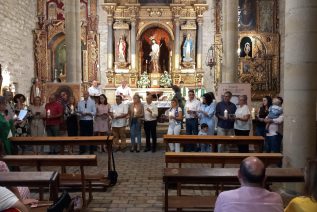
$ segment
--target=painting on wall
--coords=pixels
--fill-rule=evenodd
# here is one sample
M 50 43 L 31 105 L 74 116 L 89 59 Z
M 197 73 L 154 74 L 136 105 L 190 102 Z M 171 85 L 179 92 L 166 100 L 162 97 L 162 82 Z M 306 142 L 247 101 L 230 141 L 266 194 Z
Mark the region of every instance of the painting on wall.
M 239 7 L 238 9 L 239 21 L 238 23 L 239 31 L 249 31 L 256 30 L 256 22 L 257 12 L 256 14 L 257 9 L 256 4 L 256 0 L 239 0 Z
M 259 4 L 259 11 L 260 21 L 259 30 L 262 32 L 273 32 L 274 28 L 273 30 L 274 23 L 273 25 L 274 13 L 273 7 L 274 9 L 274 1 L 260 1 Z
M 67 102 L 71 96 L 74 96 L 76 102 L 80 101 L 81 93 L 80 84 L 78 83 L 46 83 L 45 86 L 45 98 L 44 102 L 48 102 L 50 96 L 53 95 L 57 98 L 55 99 L 63 99 L 63 101 Z

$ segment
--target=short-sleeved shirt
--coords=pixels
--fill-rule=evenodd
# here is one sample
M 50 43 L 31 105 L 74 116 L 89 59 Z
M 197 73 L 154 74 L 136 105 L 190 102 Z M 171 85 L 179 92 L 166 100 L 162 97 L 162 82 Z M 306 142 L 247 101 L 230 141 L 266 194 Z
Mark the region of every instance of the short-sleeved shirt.
M 219 102 L 216 106 L 216 114 L 214 114 L 218 117 L 218 121 L 217 126 L 221 128 L 228 129 L 233 129 L 234 125 L 234 121 L 232 120 L 224 120 L 219 118 L 219 114 L 220 116 L 224 116 L 224 111 L 227 110 L 228 112 L 228 114 L 235 114 L 236 109 L 236 105 L 231 102 L 227 103 L 226 104 L 223 100 L 222 102 Z
M 118 115 L 128 114 L 128 106 L 125 104 L 121 103 L 120 105 L 115 104 L 111 106 L 110 112 L 112 112 L 114 116 L 120 116 Z M 113 119 L 112 122 L 112 127 L 123 127 L 127 125 L 127 119 L 125 118 L 121 118 L 117 119 Z
M 63 106 L 59 103 L 56 101 L 57 102 L 47 103 L 45 106 L 46 113 L 49 109 L 50 111 L 50 115 L 53 116 L 54 116 L 58 114 L 63 114 L 64 112 Z M 50 118 L 46 120 L 46 125 L 60 125 L 61 121 L 61 117 L 57 117 L 59 118 Z
M 11 191 L 4 187 L 0 187 L 0 211 L 2 211 L 13 207 L 15 203 L 19 201 L 18 199 Z
M 251 128 L 251 121 L 250 119 L 247 121 L 235 120 L 234 125 L 234 129 L 241 130 L 250 130 Z M 235 111 L 235 116 L 241 118 L 246 115 L 250 115 L 250 111 L 247 105 L 244 105 L 241 107 L 242 106 L 238 106 L 236 112 Z

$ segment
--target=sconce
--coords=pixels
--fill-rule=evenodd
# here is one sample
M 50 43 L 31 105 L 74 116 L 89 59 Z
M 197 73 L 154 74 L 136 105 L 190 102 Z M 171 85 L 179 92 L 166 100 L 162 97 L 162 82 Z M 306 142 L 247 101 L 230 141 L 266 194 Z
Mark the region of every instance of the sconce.
M 211 70 L 216 64 L 215 51 L 214 45 L 212 44 L 208 50 L 205 63 L 206 63 L 206 66 L 210 67 Z

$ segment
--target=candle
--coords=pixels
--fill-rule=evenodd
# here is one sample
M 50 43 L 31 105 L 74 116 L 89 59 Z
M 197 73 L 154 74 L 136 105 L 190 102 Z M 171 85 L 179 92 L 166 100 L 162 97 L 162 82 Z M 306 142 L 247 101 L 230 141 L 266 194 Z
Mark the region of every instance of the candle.
M 47 116 L 49 117 L 51 114 L 51 112 L 49 108 L 47 111 Z
M 252 108 L 251 113 L 251 117 L 253 121 L 255 118 L 255 108 Z
M 224 110 L 224 118 L 227 119 L 228 117 L 228 111 L 226 110 Z
M 134 118 L 136 116 L 137 110 L 138 109 L 134 108 Z
M 26 104 L 28 107 L 29 103 L 29 98 L 27 96 L 26 100 Z
M 170 118 L 171 116 L 172 118 L 173 114 L 170 110 L 169 115 Z
M 74 113 L 74 106 L 72 105 L 70 106 L 71 112 L 72 113 Z
M 17 115 L 15 114 L 14 113 L 13 119 L 16 120 L 17 119 Z

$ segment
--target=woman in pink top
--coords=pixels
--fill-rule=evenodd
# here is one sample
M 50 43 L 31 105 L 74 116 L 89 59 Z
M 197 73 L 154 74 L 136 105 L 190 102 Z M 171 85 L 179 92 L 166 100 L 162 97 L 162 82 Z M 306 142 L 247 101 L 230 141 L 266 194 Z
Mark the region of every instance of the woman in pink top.
M 108 134 L 110 130 L 110 120 L 109 116 L 110 106 L 107 102 L 107 99 L 105 95 L 103 94 L 101 94 L 99 98 L 99 102 L 96 105 L 96 114 L 94 126 L 94 134 L 99 136 Z M 105 151 L 105 146 L 102 146 L 101 150 L 104 151 Z

